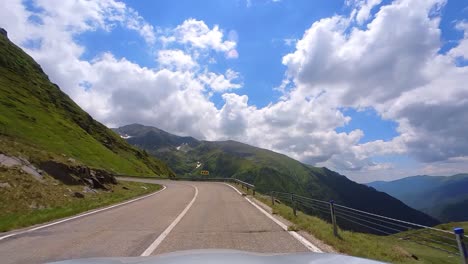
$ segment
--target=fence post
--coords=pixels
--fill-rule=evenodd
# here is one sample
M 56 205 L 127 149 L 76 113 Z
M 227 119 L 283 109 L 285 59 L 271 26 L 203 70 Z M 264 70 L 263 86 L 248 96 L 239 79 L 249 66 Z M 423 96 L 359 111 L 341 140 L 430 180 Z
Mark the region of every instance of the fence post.
M 466 246 L 463 240 L 464 234 L 464 229 L 462 228 L 454 228 L 454 231 L 456 238 L 459 250 L 460 250 L 461 262 L 463 264 L 467 264 L 468 262 L 468 255 Z
M 330 200 L 330 206 L 331 218 L 333 226 L 333 230 L 334 236 L 338 237 L 338 233 L 336 221 L 336 218 L 334 204 L 334 200 Z
M 273 190 L 270 194 L 271 198 L 271 202 L 273 206 L 275 203 L 274 199 Z
M 256 193 L 255 188 L 254 186 L 253 188 L 253 195 L 254 197 Z
M 296 203 L 294 199 L 294 194 L 291 194 L 291 201 L 293 209 L 293 212 L 294 216 L 297 216 L 296 205 Z

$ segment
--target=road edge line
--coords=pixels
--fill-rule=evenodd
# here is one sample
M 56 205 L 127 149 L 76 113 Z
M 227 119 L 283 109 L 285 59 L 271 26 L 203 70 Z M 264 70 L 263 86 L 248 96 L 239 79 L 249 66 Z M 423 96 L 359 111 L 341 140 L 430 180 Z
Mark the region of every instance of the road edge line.
M 323 251 L 316 246 L 311 243 L 311 242 L 295 231 L 290 231 L 288 230 L 288 226 L 279 220 L 274 217 L 254 202 L 249 199 L 250 198 L 244 197 L 247 201 L 278 225 L 292 236 L 308 249 L 313 252 L 318 253 L 323 253 Z M 234 190 L 239 194 L 242 195 L 242 193 L 233 186 L 229 184 L 225 183 L 224 184 L 230 187 Z
M 180 221 L 191 207 L 195 201 L 198 195 L 198 190 L 197 186 L 189 185 L 195 188 L 195 192 L 194 196 L 190 202 L 185 208 L 176 218 L 156 239 L 140 256 L 147 256 L 151 255 L 169 234 L 172 230 Z
M 165 185 L 161 185 L 164 187 L 162 189 L 150 194 L 136 198 L 106 207 L 98 209 L 94 209 L 90 211 L 73 216 L 63 219 L 50 223 L 37 226 L 32 228 L 2 236 L 0 237 L 0 241 L 4 239 L 9 238 L 26 233 L 42 229 L 48 227 L 80 218 L 94 214 L 125 205 L 131 203 L 150 197 L 159 193 L 163 191 L 167 188 Z

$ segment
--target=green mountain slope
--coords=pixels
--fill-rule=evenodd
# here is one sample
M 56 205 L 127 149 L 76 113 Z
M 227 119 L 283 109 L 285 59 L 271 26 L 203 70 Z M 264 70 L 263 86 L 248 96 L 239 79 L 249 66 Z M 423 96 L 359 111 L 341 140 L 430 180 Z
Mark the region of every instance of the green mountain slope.
M 200 175 L 200 170 L 208 170 L 211 177 L 234 177 L 255 184 L 257 189 L 262 192 L 267 192 L 273 190 L 279 191 L 292 192 L 314 198 L 326 200 L 332 199 L 342 204 L 384 215 L 427 225 L 433 225 L 439 223 L 434 219 L 409 207 L 403 203 L 387 194 L 378 192 L 371 188 L 354 182 L 343 176 L 326 168 L 318 168 L 303 164 L 284 155 L 238 142 L 234 141 L 211 142 L 207 141 L 188 142 L 185 138 L 172 135 L 156 128 L 146 127 L 139 125 L 128 125 L 115 130 L 130 137 L 126 140 L 134 145 L 144 149 L 153 155 L 164 160 L 179 176 Z M 153 147 L 164 145 L 163 148 Z M 167 142 L 176 142 L 172 144 Z
M 445 222 L 450 221 L 464 221 L 468 220 L 468 210 L 466 210 L 468 202 L 468 174 L 459 174 L 451 176 L 414 176 L 387 182 L 373 182 L 366 184 L 376 189 L 389 194 L 401 200 L 416 209 L 421 210 Z
M 47 76 L 33 59 L 11 42 L 4 35 L 0 35 L 0 152 L 17 156 L 25 156 L 32 162 L 37 164 L 47 160 L 54 160 L 66 163 L 71 160 L 79 164 L 91 167 L 104 169 L 111 172 L 118 173 L 145 175 L 172 175 L 171 170 L 162 162 L 154 158 L 130 145 L 109 129 L 95 120 L 85 112 L 54 84 L 50 82 Z

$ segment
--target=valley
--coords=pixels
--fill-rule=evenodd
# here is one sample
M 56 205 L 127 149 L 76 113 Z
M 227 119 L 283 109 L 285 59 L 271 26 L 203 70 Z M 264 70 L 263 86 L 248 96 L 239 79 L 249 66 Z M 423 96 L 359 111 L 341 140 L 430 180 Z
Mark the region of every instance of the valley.
M 398 180 L 387 182 L 380 181 L 368 183 L 367 185 L 374 188 L 379 191 L 387 193 L 402 201 L 415 209 L 420 210 L 444 222 L 467 221 L 468 219 L 468 192 L 468 174 L 458 174 L 451 176 L 416 176 L 408 177 Z

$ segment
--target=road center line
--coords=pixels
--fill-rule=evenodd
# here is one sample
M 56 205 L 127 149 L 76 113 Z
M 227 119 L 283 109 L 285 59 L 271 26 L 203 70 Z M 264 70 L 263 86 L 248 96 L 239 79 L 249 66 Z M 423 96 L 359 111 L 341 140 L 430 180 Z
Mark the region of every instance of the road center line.
M 35 231 L 38 230 L 55 225 L 65 222 L 69 221 L 86 216 L 94 214 L 111 209 L 117 207 L 121 206 L 147 198 L 165 190 L 166 186 L 165 187 L 164 184 L 162 189 L 156 192 L 140 197 L 130 200 L 117 204 L 103 208 L 80 214 L 72 217 L 67 218 L 54 222 L 47 224 L 41 225 L 36 227 L 13 233 L 0 237 L 0 241 L 7 238 L 12 237 L 29 232 Z
M 195 201 L 198 195 L 198 189 L 196 186 L 190 185 L 195 188 L 195 193 L 193 198 L 191 201 L 186 207 L 177 217 L 155 240 L 141 255 L 142 256 L 147 256 L 151 255 L 154 251 L 162 242 L 169 234 L 172 230 L 180 221 L 191 207 Z
M 314 245 L 300 234 L 294 231 L 288 231 L 288 229 L 287 225 L 282 222 L 271 215 L 257 204 L 246 197 L 244 197 L 247 201 L 278 225 L 292 236 L 302 244 L 308 249 L 313 252 L 319 253 L 323 253 L 323 251 Z M 242 193 L 233 186 L 229 184 L 225 183 L 224 184 L 230 187 L 234 190 L 239 194 L 242 195 Z

